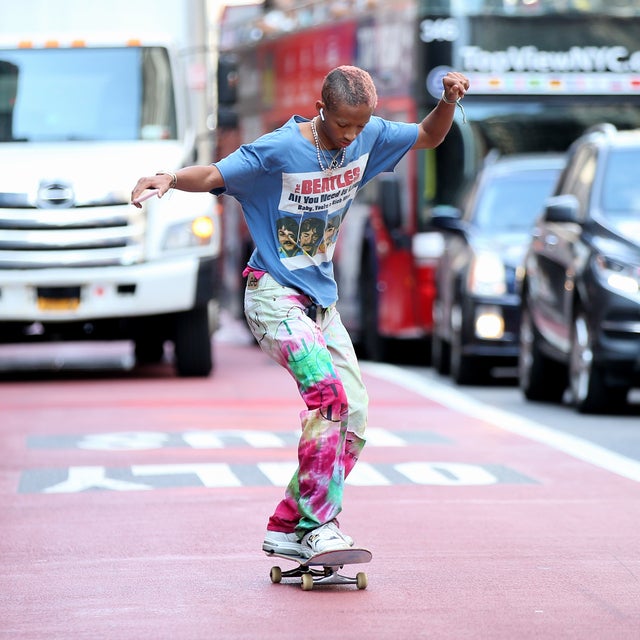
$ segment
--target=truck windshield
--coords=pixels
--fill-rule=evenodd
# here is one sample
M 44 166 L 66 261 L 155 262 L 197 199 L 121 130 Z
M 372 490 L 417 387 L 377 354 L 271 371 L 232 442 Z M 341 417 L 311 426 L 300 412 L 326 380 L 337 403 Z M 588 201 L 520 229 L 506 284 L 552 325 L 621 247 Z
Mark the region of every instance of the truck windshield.
M 165 49 L 158 47 L 122 47 L 118 48 L 64 48 L 0 50 L 0 142 L 114 141 L 126 141 L 144 139 L 163 140 L 176 138 L 175 104 L 169 59 Z

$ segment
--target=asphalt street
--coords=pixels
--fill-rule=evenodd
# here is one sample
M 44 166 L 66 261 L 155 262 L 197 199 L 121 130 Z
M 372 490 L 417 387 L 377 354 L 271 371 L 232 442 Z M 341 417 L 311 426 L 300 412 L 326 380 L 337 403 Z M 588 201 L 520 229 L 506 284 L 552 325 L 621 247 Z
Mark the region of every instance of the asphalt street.
M 0 636 L 15 639 L 90 638 L 284 638 L 463 639 L 561 638 L 636 640 L 640 626 L 640 560 L 637 531 L 640 514 L 638 461 L 476 398 L 408 367 L 362 363 L 371 400 L 368 446 L 346 489 L 341 527 L 374 554 L 371 563 L 344 571 L 366 570 L 369 587 L 329 586 L 303 592 L 298 578 L 273 585 L 268 574 L 275 561 L 260 550 L 267 520 L 295 466 L 300 401 L 291 379 L 239 333 L 228 329 L 215 338 L 216 372 L 208 379 L 176 379 L 169 364 L 134 370 L 125 347 L 105 344 L 57 352 L 56 366 L 46 367 L 40 350 L 39 371 L 6 373 L 0 382 L 0 441 L 4 454 L 0 469 Z M 16 350 L 0 351 L 4 364 L 18 357 Z

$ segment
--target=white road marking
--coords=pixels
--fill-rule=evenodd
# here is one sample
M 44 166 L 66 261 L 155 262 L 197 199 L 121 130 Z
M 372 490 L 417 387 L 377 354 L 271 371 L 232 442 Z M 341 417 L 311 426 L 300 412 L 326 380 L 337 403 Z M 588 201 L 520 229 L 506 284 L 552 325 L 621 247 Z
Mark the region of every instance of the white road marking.
M 230 431 L 215 432 L 211 431 L 193 431 L 182 434 L 182 437 L 187 444 L 195 449 L 225 448 L 230 445 L 223 440 L 223 436 L 241 438 L 249 445 L 255 448 L 281 448 L 285 446 L 283 439 L 272 433 L 260 431 L 243 430 L 238 432 Z
M 407 446 L 406 441 L 390 431 L 386 429 L 371 427 L 367 427 L 365 436 L 367 442 L 367 446 L 386 447 L 403 447 Z
M 390 486 L 391 482 L 381 473 L 370 464 L 365 462 L 359 462 L 353 469 L 346 481 L 347 485 L 358 486 Z
M 118 491 L 129 491 L 150 490 L 154 488 L 150 485 L 130 482 L 107 477 L 106 469 L 102 467 L 97 467 L 84 466 L 80 467 L 70 467 L 68 470 L 68 476 L 67 480 L 48 487 L 43 491 L 46 493 L 76 493 L 95 489 Z
M 138 464 L 122 468 L 111 468 L 99 466 L 79 466 L 53 470 L 34 469 L 23 472 L 20 492 L 25 493 L 78 493 L 91 490 L 132 491 L 179 487 L 233 488 L 247 486 L 271 486 L 286 487 L 297 467 L 296 462 L 259 462 L 254 464 L 264 477 L 251 474 L 251 464 L 245 467 L 224 463 L 199 463 Z M 346 481 L 348 485 L 364 487 L 409 484 L 452 487 L 485 486 L 507 483 L 532 481 L 505 468 L 453 462 L 436 462 L 414 461 L 378 466 L 360 461 Z M 61 478 L 66 472 L 67 478 L 61 481 L 53 478 Z
M 296 471 L 297 465 L 295 462 L 281 462 L 279 463 L 263 462 L 256 465 L 274 486 L 286 486 L 292 477 L 293 473 Z
M 416 484 L 436 486 L 477 486 L 490 485 L 498 483 L 498 479 L 486 470 L 479 466 L 460 463 L 414 462 L 395 464 L 396 469 Z
M 502 429 L 519 435 L 561 451 L 575 458 L 634 481 L 640 482 L 640 462 L 634 460 L 572 435 L 563 433 L 534 421 L 486 404 L 472 398 L 465 394 L 431 379 L 427 380 L 416 374 L 404 370 L 396 366 L 383 363 L 361 362 L 361 368 L 368 374 L 404 387 L 453 410 L 492 424 Z
M 210 488 L 233 487 L 238 487 L 243 485 L 226 463 L 183 463 L 181 464 L 169 464 L 131 465 L 131 471 L 134 476 L 165 476 L 190 474 L 197 476 L 203 486 Z
M 75 448 L 98 451 L 137 451 L 181 447 L 204 450 L 212 450 L 248 447 L 259 449 L 282 448 L 296 446 L 300 436 L 300 430 L 293 430 L 289 432 L 275 432 L 239 429 L 210 430 L 178 432 L 125 431 L 109 433 L 98 433 L 83 435 L 66 434 L 56 435 L 28 436 L 28 447 L 34 449 L 70 449 Z M 421 444 L 446 443 L 448 438 L 435 432 L 425 431 L 395 432 L 382 428 L 369 427 L 366 433 L 367 447 L 388 448 L 402 448 Z

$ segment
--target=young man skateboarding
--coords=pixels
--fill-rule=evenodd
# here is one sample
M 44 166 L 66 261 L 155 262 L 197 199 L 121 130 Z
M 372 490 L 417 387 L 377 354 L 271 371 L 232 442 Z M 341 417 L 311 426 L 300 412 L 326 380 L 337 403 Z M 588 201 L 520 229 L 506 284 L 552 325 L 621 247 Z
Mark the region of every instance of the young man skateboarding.
M 209 166 L 194 166 L 141 178 L 132 192 L 132 202 L 137 206 L 146 189 L 157 189 L 160 198 L 170 189 L 231 195 L 239 201 L 256 247 L 246 268 L 245 314 L 250 328 L 261 348 L 291 374 L 307 407 L 300 415 L 302 431 L 298 448 L 298 468 L 267 525 L 263 550 L 309 557 L 321 552 L 348 548 L 354 541 L 339 529 L 336 519 L 342 508 L 344 483 L 365 445 L 368 399 L 352 343 L 335 307 L 338 295 L 331 262 L 335 243 L 309 242 L 310 228 L 321 239 L 330 220 L 343 219 L 358 190 L 379 173 L 391 170 L 410 149 L 434 148 L 442 142 L 450 128 L 457 102 L 463 98 L 470 84 L 465 76 L 451 71 L 443 79 L 442 99 L 420 124 L 392 122 L 373 115 L 377 102 L 376 88 L 368 73 L 354 66 L 340 66 L 326 76 L 313 120 L 294 115 L 281 128 L 237 149 L 227 157 Z M 282 249 L 282 229 L 287 229 L 288 251 Z

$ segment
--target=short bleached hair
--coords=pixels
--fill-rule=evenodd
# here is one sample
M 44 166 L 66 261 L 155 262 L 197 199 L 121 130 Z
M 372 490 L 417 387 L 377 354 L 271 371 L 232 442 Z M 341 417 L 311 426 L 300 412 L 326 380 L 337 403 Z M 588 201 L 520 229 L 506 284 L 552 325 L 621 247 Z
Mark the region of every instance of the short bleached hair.
M 377 104 L 377 92 L 370 74 L 359 67 L 344 65 L 334 69 L 327 74 L 324 80 L 321 93 L 322 100 L 329 110 L 340 104 L 346 104 L 351 106 L 368 105 L 373 112 Z

